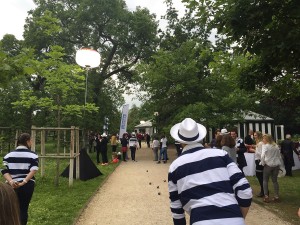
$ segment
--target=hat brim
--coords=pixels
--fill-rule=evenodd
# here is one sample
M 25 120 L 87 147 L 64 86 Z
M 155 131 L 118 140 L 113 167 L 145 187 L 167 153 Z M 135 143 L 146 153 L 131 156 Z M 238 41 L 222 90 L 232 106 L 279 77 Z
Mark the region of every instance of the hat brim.
M 184 144 L 188 144 L 197 143 L 204 139 L 207 133 L 207 132 L 206 128 L 202 125 L 197 123 L 198 130 L 199 134 L 199 137 L 196 139 L 192 141 L 185 141 L 181 139 L 178 135 L 178 131 L 181 123 L 177 123 L 179 124 L 175 124 L 170 130 L 170 135 L 177 141 Z

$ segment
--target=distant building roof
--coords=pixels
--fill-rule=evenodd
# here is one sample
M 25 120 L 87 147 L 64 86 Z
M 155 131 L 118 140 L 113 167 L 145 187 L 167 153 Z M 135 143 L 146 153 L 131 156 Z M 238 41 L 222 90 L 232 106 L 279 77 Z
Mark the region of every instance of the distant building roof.
M 152 127 L 152 123 L 151 120 L 147 120 L 149 121 L 145 121 L 145 122 L 140 124 L 134 127 L 137 128 L 141 128 Z
M 260 114 L 250 111 L 246 112 L 244 114 L 244 120 L 247 121 L 274 121 L 274 119 L 261 114 Z

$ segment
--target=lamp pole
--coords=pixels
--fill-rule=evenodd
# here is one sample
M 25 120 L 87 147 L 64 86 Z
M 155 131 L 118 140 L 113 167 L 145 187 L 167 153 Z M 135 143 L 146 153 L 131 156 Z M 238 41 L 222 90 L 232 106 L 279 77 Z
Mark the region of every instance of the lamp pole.
M 158 117 L 159 113 L 158 112 L 154 112 L 155 122 L 155 133 L 158 133 Z
M 84 122 L 86 122 L 85 115 L 87 99 L 87 94 L 88 76 L 88 72 L 91 68 L 95 68 L 99 66 L 100 64 L 100 54 L 95 50 L 87 48 L 80 48 L 76 53 L 76 57 L 75 59 L 77 64 L 82 67 L 85 68 L 86 72 L 85 87 L 84 106 Z M 83 132 L 83 147 L 86 148 L 85 133 L 85 129 L 86 123 L 84 123 Z

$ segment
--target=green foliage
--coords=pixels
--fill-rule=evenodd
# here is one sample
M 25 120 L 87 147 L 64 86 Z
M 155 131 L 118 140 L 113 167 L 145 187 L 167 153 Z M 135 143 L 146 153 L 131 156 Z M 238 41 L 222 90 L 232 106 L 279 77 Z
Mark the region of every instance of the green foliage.
M 244 57 L 236 57 L 228 53 L 220 52 L 214 52 L 205 44 L 201 45 L 193 39 L 182 43 L 179 47 L 171 51 L 165 50 L 161 50 L 153 57 L 153 61 L 146 65 L 141 65 L 142 81 L 142 89 L 148 93 L 148 97 L 156 111 L 159 111 L 159 122 L 161 127 L 163 127 L 166 134 L 171 125 L 187 117 L 191 117 L 209 127 L 219 127 L 223 125 L 232 123 L 233 118 L 240 118 L 242 110 L 249 109 L 253 103 L 253 99 L 248 92 L 240 89 L 238 79 L 238 71 L 244 69 L 245 66 L 241 63 Z
M 299 42 L 300 34 L 300 19 L 299 15 L 300 7 L 298 0 L 290 0 L 284 1 L 278 0 L 270 1 L 258 0 L 254 1 L 250 0 L 223 0 L 219 1 L 207 0 L 196 1 L 190 0 L 184 0 L 189 10 L 194 16 L 194 20 L 198 22 L 199 26 L 203 26 L 209 32 L 216 30 L 216 44 L 218 48 L 223 47 L 233 49 L 235 55 L 244 55 L 246 66 L 241 70 L 237 71 L 237 77 L 239 77 L 240 88 L 253 92 L 260 104 L 257 112 L 273 117 L 278 124 L 284 124 L 288 130 L 299 132 L 295 127 L 299 127 L 299 114 L 295 112 L 295 106 L 300 99 L 299 76 L 300 60 Z M 286 110 L 293 114 L 285 121 Z
M 38 92 L 32 89 L 28 90 L 21 90 L 20 96 L 20 100 L 12 103 L 15 108 L 24 108 L 36 110 L 44 110 L 54 114 L 56 117 L 56 126 L 60 127 L 64 118 L 69 116 L 82 117 L 83 111 L 87 113 L 97 112 L 98 108 L 93 104 L 82 105 L 78 104 L 78 95 L 84 88 L 85 78 L 82 73 L 80 68 L 77 66 L 63 62 L 63 58 L 65 54 L 63 48 L 59 46 L 53 46 L 50 52 L 46 52 L 44 58 L 40 61 L 31 59 L 31 67 L 34 71 L 35 76 L 30 78 L 33 82 L 38 77 L 43 77 L 44 81 L 43 85 L 40 87 Z M 77 123 L 72 125 L 78 125 Z

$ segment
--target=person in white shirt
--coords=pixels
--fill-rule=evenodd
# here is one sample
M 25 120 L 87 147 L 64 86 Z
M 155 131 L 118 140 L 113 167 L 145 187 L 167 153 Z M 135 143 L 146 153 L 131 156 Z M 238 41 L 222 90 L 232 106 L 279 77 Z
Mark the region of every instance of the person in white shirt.
M 152 144 L 152 148 L 154 155 L 154 161 L 158 161 L 158 152 L 160 144 L 158 140 L 158 138 L 159 137 L 155 136 Z
M 160 153 L 159 155 L 159 159 L 157 163 L 161 163 L 160 162 L 162 159 L 165 164 L 167 161 L 167 139 L 165 135 L 163 135 L 160 141 L 161 145 Z
M 268 185 L 269 177 L 271 176 L 274 188 L 274 196 L 273 201 L 279 201 L 279 185 L 277 179 L 281 162 L 280 160 L 281 156 L 280 154 L 280 150 L 276 143 L 274 141 L 271 135 L 267 134 L 263 134 L 263 142 L 262 149 L 261 160 L 260 164 L 264 166 L 263 175 L 263 180 L 264 198 L 264 202 L 267 202 L 266 203 L 270 202 L 269 197 Z
M 137 162 L 135 157 L 136 153 L 136 151 L 138 148 L 138 139 L 136 137 L 135 133 L 133 132 L 131 137 L 128 142 L 129 142 L 129 149 L 130 147 L 132 161 Z

